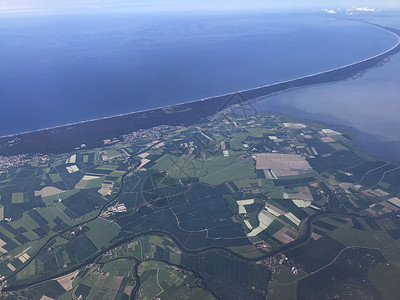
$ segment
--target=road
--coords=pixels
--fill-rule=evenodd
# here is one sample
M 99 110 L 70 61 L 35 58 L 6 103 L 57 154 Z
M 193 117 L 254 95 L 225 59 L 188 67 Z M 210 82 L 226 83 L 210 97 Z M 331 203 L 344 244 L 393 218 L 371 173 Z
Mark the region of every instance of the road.
M 336 212 L 332 210 L 332 201 L 337 195 L 333 194 L 328 197 L 328 210 L 318 212 L 306 219 L 305 230 L 299 238 L 278 248 L 273 251 L 264 254 L 257 257 L 246 257 L 231 250 L 231 249 L 221 246 L 211 246 L 196 250 L 186 249 L 177 238 L 170 233 L 162 230 L 150 230 L 139 233 L 123 239 L 104 249 L 103 249 L 79 264 L 62 272 L 55 275 L 46 277 L 29 283 L 30 284 L 14 285 L 3 288 L 4 293 L 17 290 L 36 284 L 62 276 L 66 275 L 74 271 L 90 264 L 95 263 L 98 258 L 106 252 L 126 243 L 144 236 L 156 235 L 169 237 L 178 247 L 182 252 L 188 255 L 198 255 L 209 251 L 213 251 L 217 250 L 225 252 L 229 255 L 237 259 L 249 262 L 253 262 L 272 257 L 280 253 L 287 251 L 308 241 L 312 233 L 312 226 L 313 222 L 321 218 L 332 216 L 337 217 L 344 217 L 346 218 L 353 217 L 376 220 L 383 219 L 399 215 L 400 212 L 396 211 L 375 217 L 362 215 L 355 213 Z M 46 246 L 51 241 L 58 236 L 71 230 L 71 228 L 54 236 L 47 241 L 36 254 L 32 256 L 28 263 L 24 265 L 25 266 L 11 276 L 14 276 L 30 264 Z M 124 179 L 129 172 L 129 171 L 121 177 L 121 187 L 118 193 L 113 198 L 111 202 L 117 200 L 123 190 L 124 184 Z M 95 219 L 101 215 L 101 210 L 97 215 L 91 219 L 76 225 L 77 226 L 82 225 Z M 102 209 L 111 204 L 107 202 Z

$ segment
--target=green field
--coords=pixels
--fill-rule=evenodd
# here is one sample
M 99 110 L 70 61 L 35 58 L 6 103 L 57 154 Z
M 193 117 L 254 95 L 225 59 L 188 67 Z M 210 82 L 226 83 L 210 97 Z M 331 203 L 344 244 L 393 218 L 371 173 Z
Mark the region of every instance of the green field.
M 93 221 L 87 224 L 89 231 L 85 233 L 87 236 L 93 243 L 98 249 L 109 246 L 112 239 L 116 237 L 120 229 L 117 224 L 113 223 L 102 218 L 98 218 Z
M 35 274 L 35 263 L 34 261 L 27 266 L 23 271 L 17 274 L 17 280 L 22 280 L 26 278 L 33 277 Z
M 249 159 L 241 161 L 242 160 L 236 160 L 230 161 L 226 159 L 220 159 L 209 163 L 212 165 L 208 167 L 206 176 L 200 178 L 200 181 L 213 185 L 217 185 L 229 181 L 251 178 L 255 178 L 255 174 L 254 161 Z
M 145 279 L 141 285 L 138 299 L 149 300 L 158 297 L 161 299 L 211 299 L 215 299 L 212 295 L 203 288 L 194 275 L 190 272 L 169 266 L 162 262 L 149 261 L 139 265 L 139 272 Z
M 398 283 L 398 278 L 400 278 L 400 262 L 396 262 L 391 264 L 383 264 L 385 263 L 380 264 L 374 269 L 369 272 L 368 278 L 380 292 L 381 295 L 384 300 L 389 300 L 397 298 L 400 292 L 400 286 Z
M 296 293 L 297 285 L 296 283 L 289 285 L 280 285 L 276 283 L 272 283 L 270 286 L 270 293 L 268 299 L 275 300 L 289 300 L 296 299 Z
M 24 202 L 26 198 L 26 194 L 24 193 L 13 193 L 12 196 L 12 203 L 22 203 Z
M 49 174 L 49 176 L 53 182 L 54 183 L 61 182 L 62 180 L 61 176 L 59 175 L 61 174 Z

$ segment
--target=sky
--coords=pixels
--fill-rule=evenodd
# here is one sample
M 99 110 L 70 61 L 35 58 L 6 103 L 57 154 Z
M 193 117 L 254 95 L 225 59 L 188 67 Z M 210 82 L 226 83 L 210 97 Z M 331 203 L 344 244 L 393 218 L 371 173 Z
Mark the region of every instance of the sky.
M 260 9 L 272 11 L 281 10 L 333 10 L 363 8 L 383 9 L 393 7 L 400 7 L 400 0 L 279 0 L 209 0 L 0 0 L 0 13 L 74 13 L 97 12 L 118 12 L 131 11 L 142 12 L 146 11 L 150 12 L 167 11 L 227 11 L 260 10 Z

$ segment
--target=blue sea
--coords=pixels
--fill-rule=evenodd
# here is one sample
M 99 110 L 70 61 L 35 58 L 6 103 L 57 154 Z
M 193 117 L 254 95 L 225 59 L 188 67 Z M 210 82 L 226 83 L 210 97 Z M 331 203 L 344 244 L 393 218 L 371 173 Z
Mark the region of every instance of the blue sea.
M 12 15 L 0 17 L 0 135 L 4 135 L 35 130 L 69 123 L 185 102 L 250 88 L 294 78 L 337 67 L 375 55 L 393 46 L 396 41 L 392 35 L 366 23 L 341 20 L 326 14 L 318 13 L 303 14 L 239 13 L 214 14 L 188 13 L 150 14 L 77 14 L 44 16 Z

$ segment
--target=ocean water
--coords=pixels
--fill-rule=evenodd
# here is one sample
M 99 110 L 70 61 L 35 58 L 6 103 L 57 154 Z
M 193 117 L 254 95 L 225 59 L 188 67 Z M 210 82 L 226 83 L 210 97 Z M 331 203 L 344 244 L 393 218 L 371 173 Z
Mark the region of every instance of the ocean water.
M 123 113 L 131 112 L 195 100 L 290 79 L 330 69 L 375 55 L 393 46 L 396 40 L 392 35 L 371 25 L 359 22 L 341 20 L 324 14 L 263 14 L 259 13 L 237 14 L 187 14 L 150 14 L 110 14 L 39 16 L 1 16 L 0 21 L 0 135 L 11 134 Z

